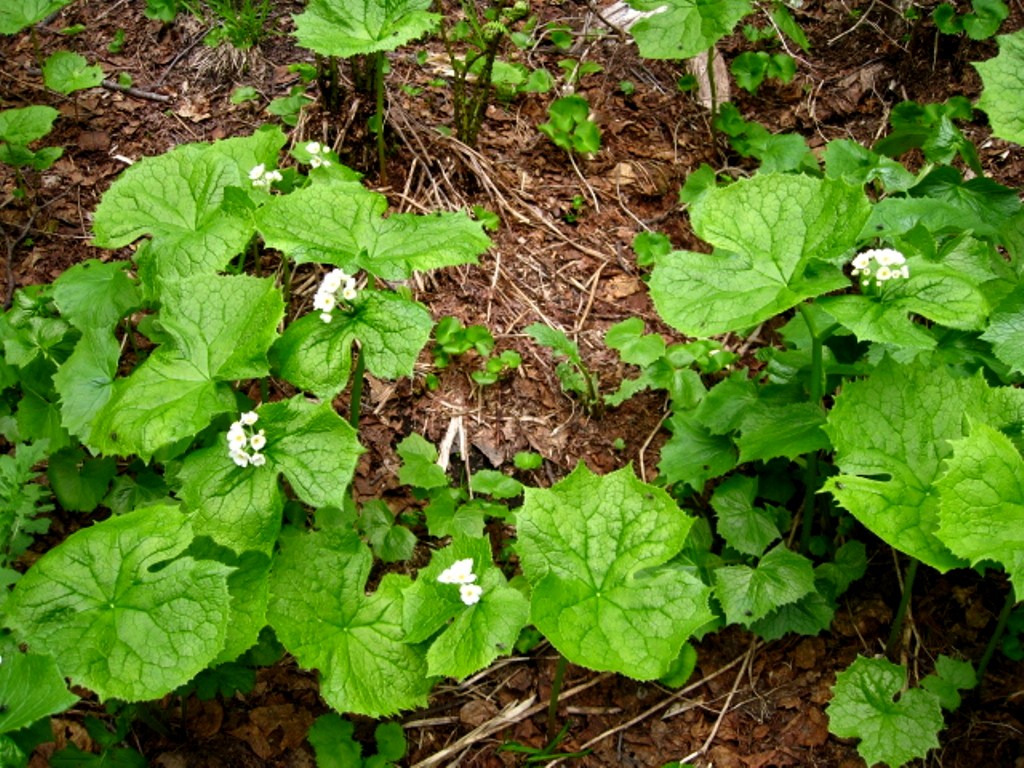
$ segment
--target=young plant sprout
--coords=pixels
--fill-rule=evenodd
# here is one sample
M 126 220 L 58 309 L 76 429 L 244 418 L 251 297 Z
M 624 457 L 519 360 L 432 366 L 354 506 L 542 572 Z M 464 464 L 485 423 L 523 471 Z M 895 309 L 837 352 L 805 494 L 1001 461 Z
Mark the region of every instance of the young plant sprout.
M 325 276 L 314 297 L 314 309 L 319 310 L 321 319 L 326 323 L 330 323 L 333 318 L 332 310 L 336 307 L 339 294 L 344 301 L 351 302 L 357 295 L 355 278 L 349 275 L 340 269 L 334 269 Z
M 229 454 L 237 466 L 241 467 L 254 466 L 258 467 L 266 465 L 266 457 L 259 451 L 266 446 L 266 439 L 264 430 L 256 431 L 252 428 L 258 420 L 258 416 L 254 410 L 241 414 L 240 419 L 232 424 L 227 433 L 227 439 L 229 450 Z M 251 453 L 246 449 L 252 449 Z

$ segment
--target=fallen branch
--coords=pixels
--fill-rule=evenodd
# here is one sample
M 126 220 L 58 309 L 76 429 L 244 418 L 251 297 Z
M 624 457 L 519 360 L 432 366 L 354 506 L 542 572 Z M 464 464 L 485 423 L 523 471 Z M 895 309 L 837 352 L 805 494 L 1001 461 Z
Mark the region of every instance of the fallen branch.
M 100 85 L 105 89 L 117 92 L 121 92 L 136 98 L 161 102 L 166 103 L 171 101 L 171 97 L 165 94 L 161 94 L 141 89 L 131 86 L 125 86 L 105 78 Z M 25 69 L 28 74 L 38 77 L 42 75 L 41 70 L 36 67 L 26 65 Z

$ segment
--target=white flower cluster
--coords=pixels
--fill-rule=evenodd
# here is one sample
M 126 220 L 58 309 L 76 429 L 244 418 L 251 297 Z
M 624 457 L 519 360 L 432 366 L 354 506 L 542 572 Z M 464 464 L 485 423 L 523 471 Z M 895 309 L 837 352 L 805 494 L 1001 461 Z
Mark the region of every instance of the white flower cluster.
M 258 467 L 266 464 L 266 457 L 259 451 L 267 444 L 264 430 L 255 431 L 253 427 L 258 419 L 258 414 L 254 411 L 242 413 L 238 421 L 233 422 L 227 434 L 227 439 L 230 455 L 235 464 L 241 467 L 254 466 Z M 246 449 L 252 449 L 251 453 Z
M 480 601 L 483 589 L 475 583 L 477 577 L 473 570 L 473 561 L 471 557 L 457 561 L 438 576 L 438 582 L 445 584 L 460 584 L 460 599 L 467 605 L 472 605 Z
M 892 279 L 909 278 L 909 272 L 905 257 L 900 252 L 893 249 L 871 249 L 858 254 L 852 261 L 852 276 L 861 276 L 861 284 L 867 286 L 873 278 L 877 287 L 884 282 Z M 878 263 L 877 271 L 872 271 L 872 261 Z
M 249 173 L 249 178 L 253 186 L 269 192 L 273 183 L 282 181 L 282 174 L 277 170 L 268 170 L 264 164 L 260 163 L 251 169 Z
M 353 301 L 357 295 L 355 278 L 349 275 L 340 269 L 334 269 L 325 276 L 314 297 L 313 305 L 315 310 L 319 310 L 321 319 L 326 323 L 330 323 L 333 318 L 332 312 L 337 304 L 338 294 L 344 301 Z
M 332 164 L 328 157 L 329 149 L 327 146 L 315 141 L 311 141 L 305 145 L 305 149 L 310 155 L 309 165 L 313 168 L 324 167 L 328 167 Z

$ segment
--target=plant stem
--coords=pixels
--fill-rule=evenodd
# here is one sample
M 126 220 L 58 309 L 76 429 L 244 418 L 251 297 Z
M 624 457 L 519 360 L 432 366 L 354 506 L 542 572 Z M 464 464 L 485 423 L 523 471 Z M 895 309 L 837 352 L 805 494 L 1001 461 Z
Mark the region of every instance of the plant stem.
M 558 702 L 564 677 L 568 664 L 568 659 L 560 653 L 553 679 L 549 702 L 547 717 L 547 737 L 549 742 L 553 741 L 557 735 L 558 731 L 557 726 L 557 714 Z
M 886 655 L 890 660 L 894 659 L 895 651 L 901 636 L 912 593 L 913 586 L 920 561 L 916 558 L 911 558 L 907 566 L 904 578 L 903 591 L 899 605 L 896 612 L 885 649 Z
M 989 640 L 978 666 L 977 679 L 980 686 L 986 673 L 987 668 L 1003 635 L 1013 608 L 1016 603 L 1015 591 L 1011 585 L 997 620 L 997 624 Z
M 823 343 L 834 330 L 836 326 L 832 326 L 819 333 L 811 313 L 805 304 L 799 304 L 798 309 L 811 335 L 811 371 L 808 386 L 810 401 L 820 406 L 824 394 Z M 807 554 L 810 547 L 810 542 L 815 517 L 816 495 L 819 479 L 819 459 L 816 452 L 807 456 L 804 473 L 805 493 L 801 525 L 800 548 L 802 553 Z
M 715 122 L 718 116 L 717 89 L 714 70 L 715 47 L 713 44 L 708 50 L 707 55 L 706 70 L 708 78 L 709 88 L 711 100 L 711 131 L 712 145 L 717 147 L 717 130 L 715 126 Z
M 350 401 L 350 412 L 349 423 L 354 429 L 358 429 L 360 419 L 362 394 L 363 388 L 363 378 L 365 371 L 365 358 L 364 354 L 360 348 L 356 355 Z
M 384 72 L 385 58 L 383 52 L 378 51 L 374 56 L 377 136 L 377 151 L 381 186 L 387 184 L 384 130 Z

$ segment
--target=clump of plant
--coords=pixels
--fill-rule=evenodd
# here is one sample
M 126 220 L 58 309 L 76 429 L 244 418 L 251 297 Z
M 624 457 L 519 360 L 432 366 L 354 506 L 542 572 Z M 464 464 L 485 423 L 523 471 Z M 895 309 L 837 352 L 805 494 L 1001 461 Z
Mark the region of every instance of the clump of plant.
M 965 33 L 973 40 L 985 40 L 996 34 L 1002 24 L 1009 15 L 1009 9 L 1002 0 L 971 0 L 972 11 L 959 15 L 952 4 L 945 2 L 936 6 L 932 13 L 932 18 L 938 30 L 944 34 L 951 35 Z
M 458 318 L 449 316 L 439 321 L 434 331 L 435 341 L 433 352 L 434 367 L 441 371 L 450 365 L 453 357 L 462 355 L 472 349 L 481 357 L 483 367 L 471 372 L 470 377 L 477 385 L 486 386 L 496 383 L 502 375 L 519 367 L 521 360 L 520 355 L 513 350 L 505 350 L 497 355 L 493 355 L 495 344 L 494 337 L 486 327 L 479 325 L 464 326 Z M 427 386 L 434 390 L 439 384 L 436 375 L 431 373 L 427 377 Z
M 596 154 L 600 150 L 601 142 L 600 129 L 590 116 L 590 105 L 586 98 L 577 94 L 573 94 L 555 99 L 548 107 L 549 121 L 538 125 L 538 129 L 556 145 L 570 154 L 574 153 L 584 156 Z
M 17 175 L 18 187 L 17 193 L 23 197 L 26 192 L 25 180 L 20 169 L 27 168 L 39 171 L 45 170 L 63 155 L 63 147 L 46 147 L 34 150 L 30 149 L 30 145 L 43 138 L 51 132 L 54 122 L 60 113 L 50 106 L 34 105 L 26 107 L 0 111 L 0 161 L 14 168 Z
M 598 378 L 584 363 L 577 344 L 570 339 L 564 332 L 542 323 L 533 323 L 523 330 L 539 344 L 551 350 L 557 358 L 564 358 L 556 367 L 556 374 L 564 391 L 578 396 L 587 412 L 598 413 L 602 410 L 603 404 L 600 396 Z

